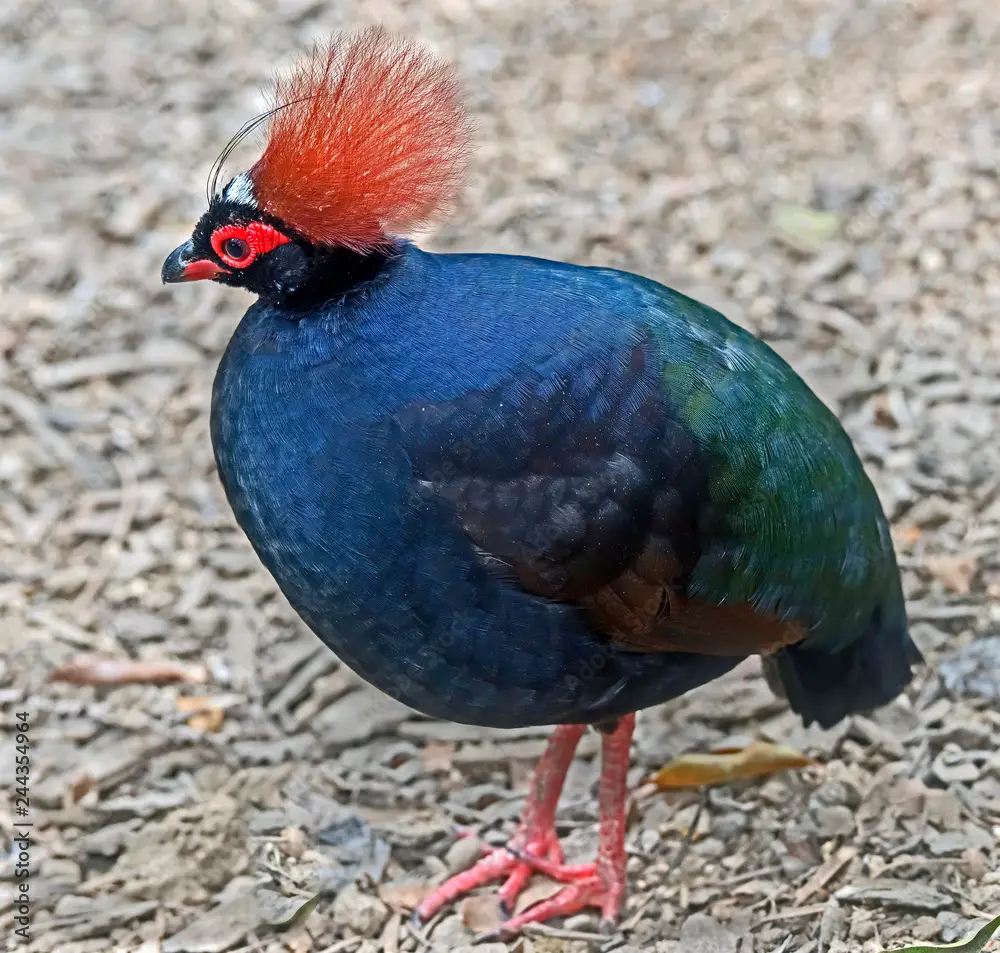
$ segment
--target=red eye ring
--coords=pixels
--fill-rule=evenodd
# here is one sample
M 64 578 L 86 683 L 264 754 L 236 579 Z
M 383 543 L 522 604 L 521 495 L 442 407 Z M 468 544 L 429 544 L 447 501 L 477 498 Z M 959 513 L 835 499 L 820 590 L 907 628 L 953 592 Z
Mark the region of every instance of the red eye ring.
M 245 226 L 232 224 L 221 226 L 212 233 L 211 244 L 214 251 L 223 262 L 233 268 L 245 268 L 251 264 L 258 255 L 264 254 L 283 244 L 290 242 L 290 238 L 268 224 L 257 222 L 253 222 Z M 246 252 L 238 258 L 228 253 L 233 250 L 232 246 L 239 242 L 245 246 Z

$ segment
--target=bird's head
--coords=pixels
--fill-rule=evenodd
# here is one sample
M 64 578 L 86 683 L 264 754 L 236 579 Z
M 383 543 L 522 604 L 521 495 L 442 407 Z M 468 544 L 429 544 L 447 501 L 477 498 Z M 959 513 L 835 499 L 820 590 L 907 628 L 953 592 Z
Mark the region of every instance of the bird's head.
M 209 177 L 208 207 L 188 240 L 168 255 L 161 272 L 164 283 L 209 279 L 244 288 L 274 302 L 331 298 L 373 275 L 397 246 L 398 238 L 437 220 L 454 199 L 461 182 L 469 141 L 469 126 L 452 69 L 419 46 L 374 27 L 354 35 L 336 35 L 277 82 L 272 109 L 246 124 L 221 153 Z M 219 189 L 222 167 L 238 143 L 259 128 L 265 129 L 262 156 L 247 170 Z

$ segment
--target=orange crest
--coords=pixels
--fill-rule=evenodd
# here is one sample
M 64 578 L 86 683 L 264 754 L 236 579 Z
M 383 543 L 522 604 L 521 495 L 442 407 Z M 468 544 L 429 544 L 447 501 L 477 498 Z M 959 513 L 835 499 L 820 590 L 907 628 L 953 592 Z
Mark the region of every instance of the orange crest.
M 461 183 L 468 153 L 470 128 L 452 68 L 408 40 L 392 36 L 380 28 L 370 28 L 355 35 L 335 35 L 326 48 L 318 48 L 277 85 L 263 153 L 249 172 L 259 205 L 314 243 L 346 247 L 363 253 L 387 245 L 387 233 L 405 233 L 430 224 L 449 208 Z

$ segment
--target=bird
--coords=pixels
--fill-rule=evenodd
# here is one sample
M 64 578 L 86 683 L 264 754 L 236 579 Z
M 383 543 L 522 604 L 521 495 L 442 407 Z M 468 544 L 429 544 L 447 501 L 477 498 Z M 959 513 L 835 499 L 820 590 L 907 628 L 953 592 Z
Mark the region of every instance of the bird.
M 768 345 L 715 310 L 652 279 L 618 270 L 515 255 L 428 252 L 415 237 L 455 209 L 475 136 L 454 68 L 417 41 L 373 27 L 321 41 L 278 78 L 269 110 L 247 123 L 225 148 L 210 172 L 207 210 L 162 266 L 163 283 L 212 280 L 256 295 L 220 359 L 211 396 L 210 431 L 220 482 L 239 526 L 295 611 L 342 662 L 372 685 L 425 716 L 492 728 L 553 726 L 511 841 L 430 892 L 414 913 L 423 922 L 471 890 L 498 880 L 505 938 L 533 923 L 596 907 L 604 929 L 614 929 L 626 898 L 625 810 L 630 747 L 637 713 L 712 681 L 753 655 L 760 656 L 768 683 L 805 722 L 824 726 L 888 703 L 905 689 L 922 657 L 909 635 L 903 590 L 886 515 L 852 442 L 833 413 Z M 601 735 L 597 861 L 567 865 L 554 826 L 558 799 L 576 747 L 587 729 Z M 515 901 L 535 871 L 561 882 L 559 893 L 513 916 Z M 222 187 L 224 165 L 240 141 L 258 134 L 260 157 Z

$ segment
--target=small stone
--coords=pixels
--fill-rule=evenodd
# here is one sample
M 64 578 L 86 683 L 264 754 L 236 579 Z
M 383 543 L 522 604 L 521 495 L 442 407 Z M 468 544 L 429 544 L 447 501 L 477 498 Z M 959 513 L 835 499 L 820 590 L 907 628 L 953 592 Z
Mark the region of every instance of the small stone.
M 987 872 L 987 862 L 985 856 L 982 851 L 974 847 L 971 847 L 964 850 L 961 855 L 962 865 L 967 876 L 974 881 L 982 881 Z
M 721 272 L 732 275 L 742 274 L 748 264 L 749 259 L 746 253 L 740 249 L 721 246 L 712 251 L 711 259 L 713 266 Z
M 79 883 L 82 878 L 80 866 L 75 862 L 66 858 L 48 858 L 43 860 L 39 868 L 40 876 L 51 882 L 72 885 Z
M 724 842 L 734 839 L 747 830 L 749 826 L 749 822 L 745 813 L 741 811 L 732 811 L 719 816 L 712 822 L 711 831 L 713 836 Z
M 924 273 L 933 274 L 939 272 L 945 267 L 946 261 L 945 257 L 938 248 L 929 247 L 922 250 L 919 256 L 919 262 L 921 269 Z
M 680 948 L 687 953 L 736 953 L 738 937 L 713 918 L 704 914 L 692 914 L 682 925 L 680 933 Z
M 438 857 L 434 855 L 429 855 L 424 858 L 423 864 L 431 877 L 447 876 L 448 872 L 447 865 Z
M 703 840 L 694 844 L 692 848 L 692 852 L 702 857 L 715 858 L 721 857 L 725 853 L 726 849 L 722 841 L 715 837 L 708 837 Z
M 969 831 L 958 830 L 939 833 L 930 833 L 924 839 L 931 854 L 938 857 L 962 853 L 969 849 L 974 849 L 978 846 L 983 846 L 987 848 L 991 847 L 992 838 L 978 828 L 970 827 Z M 982 843 L 978 845 L 971 841 L 970 833 L 974 837 L 978 834 L 982 839 Z
M 791 795 L 791 791 L 786 783 L 777 778 L 773 778 L 766 781 L 759 790 L 759 797 L 767 803 L 776 806 L 781 806 L 787 804 Z
M 849 932 L 853 939 L 864 941 L 875 937 L 876 928 L 870 911 L 863 909 L 856 909 L 852 914 Z
M 931 767 L 932 774 L 945 785 L 960 783 L 968 784 L 977 781 L 981 774 L 981 770 L 974 761 L 965 759 L 964 752 L 951 750 L 952 746 L 948 745 L 935 758 Z
M 470 944 L 471 932 L 464 927 L 461 916 L 454 914 L 444 918 L 433 930 L 430 936 L 436 948 L 448 950 Z
M 826 248 L 809 263 L 801 269 L 799 277 L 805 286 L 810 287 L 822 281 L 836 278 L 843 274 L 853 264 L 853 258 L 850 246 L 844 243 L 835 243 Z
M 937 938 L 941 933 L 942 929 L 942 925 L 935 917 L 924 915 L 917 918 L 911 926 L 910 931 L 914 938 L 920 940 L 931 940 Z
M 820 806 L 816 808 L 812 812 L 817 824 L 817 831 L 820 837 L 825 838 L 844 836 L 849 836 L 855 832 L 855 814 L 850 808 L 840 805 L 833 806 Z
M 969 919 L 954 911 L 946 911 L 938 914 L 936 918 L 940 926 L 940 938 L 943 942 L 949 943 L 965 939 L 988 922 L 984 919 Z
M 724 237 L 726 229 L 726 224 L 719 209 L 714 206 L 705 205 L 692 223 L 694 233 L 699 243 L 710 248 Z
M 350 884 L 338 893 L 334 902 L 332 912 L 335 922 L 347 927 L 362 936 L 371 938 L 378 935 L 389 915 L 389 908 L 378 898 L 361 892 L 355 884 Z
M 259 569 L 259 561 L 253 551 L 248 548 L 244 549 L 217 548 L 206 553 L 205 560 L 211 567 L 219 571 L 224 577 L 239 578 Z
M 1000 700 L 1000 636 L 993 636 L 975 641 L 957 651 L 939 664 L 938 673 L 948 691 L 955 695 L 980 698 L 989 701 Z
M 949 897 L 929 885 L 913 881 L 903 881 L 884 877 L 875 880 L 851 884 L 836 891 L 834 895 L 837 900 L 853 903 L 868 903 L 877 904 L 885 907 L 927 912 L 936 912 L 947 909 L 952 903 Z
M 307 845 L 305 836 L 299 828 L 295 827 L 286 827 L 281 832 L 278 845 L 284 854 L 295 859 L 301 858 L 306 849 Z
M 782 872 L 787 879 L 793 880 L 812 869 L 813 865 L 797 857 L 787 854 L 781 857 Z
M 819 945 L 821 949 L 828 949 L 831 943 L 840 939 L 844 932 L 847 924 L 846 914 L 837 902 L 831 898 L 825 905 L 822 913 L 819 930 Z
M 814 792 L 811 799 L 816 805 L 835 806 L 844 806 L 855 808 L 859 806 L 862 800 L 860 792 L 851 785 L 842 780 L 832 780 L 822 783 Z
M 662 838 L 658 830 L 647 828 L 641 831 L 639 835 L 639 848 L 646 854 L 652 853 Z
M 736 136 L 732 128 L 726 124 L 716 122 L 708 125 L 705 134 L 706 144 L 714 151 L 718 153 L 727 153 L 735 151 L 738 144 Z
M 482 846 L 476 837 L 460 837 L 450 847 L 445 855 L 444 862 L 448 873 L 452 875 L 465 871 L 475 863 L 482 855 Z

